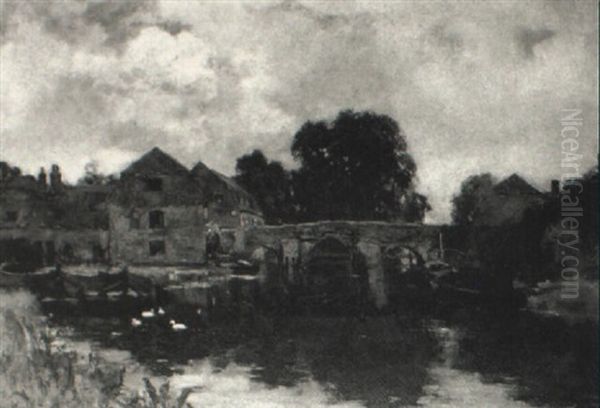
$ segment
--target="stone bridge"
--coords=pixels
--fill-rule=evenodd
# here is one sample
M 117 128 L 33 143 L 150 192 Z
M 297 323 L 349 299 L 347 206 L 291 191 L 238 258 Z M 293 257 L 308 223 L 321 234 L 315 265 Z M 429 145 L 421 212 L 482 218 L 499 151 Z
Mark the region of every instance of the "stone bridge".
M 378 308 L 387 305 L 394 279 L 416 266 L 420 266 L 429 261 L 439 259 L 442 226 L 402 223 L 338 221 L 328 221 L 290 225 L 253 227 L 239 232 L 236 251 L 252 256 L 259 261 L 266 276 L 280 276 L 284 284 L 301 285 L 312 287 L 328 287 L 336 292 L 342 290 L 349 277 L 361 278 L 370 299 Z

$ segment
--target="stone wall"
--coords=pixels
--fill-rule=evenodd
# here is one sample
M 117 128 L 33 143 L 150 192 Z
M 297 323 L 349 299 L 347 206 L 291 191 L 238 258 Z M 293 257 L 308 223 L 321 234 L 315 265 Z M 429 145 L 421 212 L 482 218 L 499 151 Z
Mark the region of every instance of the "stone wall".
M 408 247 L 421 255 L 425 261 L 438 257 L 439 243 L 439 235 L 443 227 L 434 225 L 415 224 L 403 223 L 336 221 L 321 222 L 292 225 L 272 226 L 260 226 L 247 228 L 237 244 L 237 248 L 245 253 L 251 253 L 255 249 L 262 246 L 277 248 L 283 246 L 290 257 L 296 255 L 299 247 L 295 242 L 301 242 L 305 250 L 311 247 L 320 240 L 329 236 L 335 237 L 347 245 L 354 246 L 362 242 L 381 246 L 400 245 Z
M 107 260 L 109 248 L 109 235 L 107 231 L 97 230 L 65 230 L 32 228 L 34 229 L 18 229 L 0 229 L 1 261 L 10 262 L 25 262 L 29 261 L 36 264 L 44 264 L 51 265 L 58 261 L 65 264 L 91 263 L 103 262 Z M 19 248 L 23 251 L 32 253 L 15 254 L 13 248 Z M 15 259 L 23 256 L 25 259 Z M 23 244 L 14 245 L 19 242 Z
M 190 264 L 201 263 L 205 261 L 205 226 L 207 221 L 204 215 L 204 210 L 202 206 L 171 206 L 130 210 L 126 208 L 114 205 L 109 205 L 111 239 L 110 243 L 111 257 L 114 263 L 145 264 Z M 164 228 L 149 228 L 149 214 L 151 210 L 158 210 L 164 213 Z M 150 245 L 151 241 L 164 242 L 164 253 L 150 254 Z M 133 217 L 137 221 L 132 221 Z

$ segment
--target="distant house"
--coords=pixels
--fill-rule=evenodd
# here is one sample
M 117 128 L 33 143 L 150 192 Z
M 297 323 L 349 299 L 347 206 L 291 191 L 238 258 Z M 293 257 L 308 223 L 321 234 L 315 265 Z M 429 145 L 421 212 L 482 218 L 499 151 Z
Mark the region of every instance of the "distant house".
M 46 190 L 42 185 L 41 187 L 33 176 L 22 176 L 18 176 L 9 178 L 0 183 L 0 228 L 5 229 L 9 229 L 31 227 L 43 227 L 47 225 L 48 221 L 48 206 L 45 199 Z
M 28 264 L 35 266 L 51 265 L 57 262 L 65 263 L 98 262 L 106 261 L 108 244 L 108 217 L 105 206 L 106 199 L 109 190 L 109 186 L 85 187 L 63 185 L 59 167 L 53 165 L 49 185 L 45 172 L 42 168 L 36 180 L 33 176 L 10 173 L 6 163 L 0 163 L 0 262 L 12 262 Z
M 262 223 L 262 216 L 252 204 L 252 198 L 231 180 L 211 170 L 199 162 L 190 172 L 186 167 L 158 148 L 154 148 L 124 170 L 109 199 L 110 241 L 111 257 L 112 261 L 139 264 L 190 264 L 201 263 L 206 260 L 206 234 L 209 228 L 235 229 L 245 225 L 249 219 L 255 223 Z
M 493 197 L 487 201 L 487 209 L 484 214 L 478 222 L 479 225 L 485 225 L 494 226 L 518 223 L 522 220 L 528 209 L 541 205 L 547 200 L 546 195 L 535 188 L 520 176 L 516 174 L 512 175 L 497 183 L 493 188 Z

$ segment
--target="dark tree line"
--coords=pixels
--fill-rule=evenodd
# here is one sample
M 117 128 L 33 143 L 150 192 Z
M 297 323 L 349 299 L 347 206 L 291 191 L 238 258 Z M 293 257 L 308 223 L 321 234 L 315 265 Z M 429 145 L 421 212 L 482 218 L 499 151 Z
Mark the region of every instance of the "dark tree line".
M 342 111 L 334 121 L 306 122 L 295 135 L 290 151 L 300 167 L 292 171 L 286 171 L 279 162 L 269 161 L 261 151 L 255 151 L 238 159 L 235 180 L 256 197 L 269 223 L 343 219 L 350 220 L 387 220 L 422 221 L 426 212 L 430 209 L 427 198 L 414 190 L 416 164 L 407 150 L 406 137 L 397 123 L 390 117 L 369 112 Z
M 529 205 L 518 220 L 510 220 L 494 225 L 494 229 L 486 228 L 485 220 L 495 219 L 494 211 L 500 208 L 492 203 L 499 198 L 494 194 L 495 177 L 488 173 L 470 176 L 462 183 L 460 191 L 454 198 L 452 216 L 454 224 L 462 228 L 459 240 L 477 249 L 480 258 L 484 260 L 501 274 L 511 277 L 517 271 L 524 273 L 527 279 L 538 280 L 557 278 L 560 269 L 556 257 L 556 232 L 561 230 L 561 220 L 565 217 L 561 212 L 563 202 L 575 203 L 582 209 L 578 224 L 576 245 L 580 254 L 579 266 L 587 274 L 597 274 L 598 210 L 598 168 L 594 167 L 580 178 L 564 181 L 559 194 L 546 194 L 541 202 Z

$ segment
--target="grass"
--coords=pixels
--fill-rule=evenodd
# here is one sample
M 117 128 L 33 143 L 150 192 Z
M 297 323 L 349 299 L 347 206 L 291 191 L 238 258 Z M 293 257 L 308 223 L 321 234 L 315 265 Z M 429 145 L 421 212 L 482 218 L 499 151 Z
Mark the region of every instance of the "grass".
M 19 408 L 77 408 L 84 407 L 183 408 L 189 405 L 185 402 L 193 389 L 184 389 L 176 396 L 171 393 L 168 381 L 164 383 L 157 390 L 149 379 L 145 379 L 139 390 L 133 391 L 124 389 L 123 384 L 124 367 L 102 361 L 93 353 L 86 356 L 65 349 L 53 335 L 40 311 L 35 297 L 24 291 L 16 291 L 12 292 L 0 291 L 0 405 L 4 407 Z

